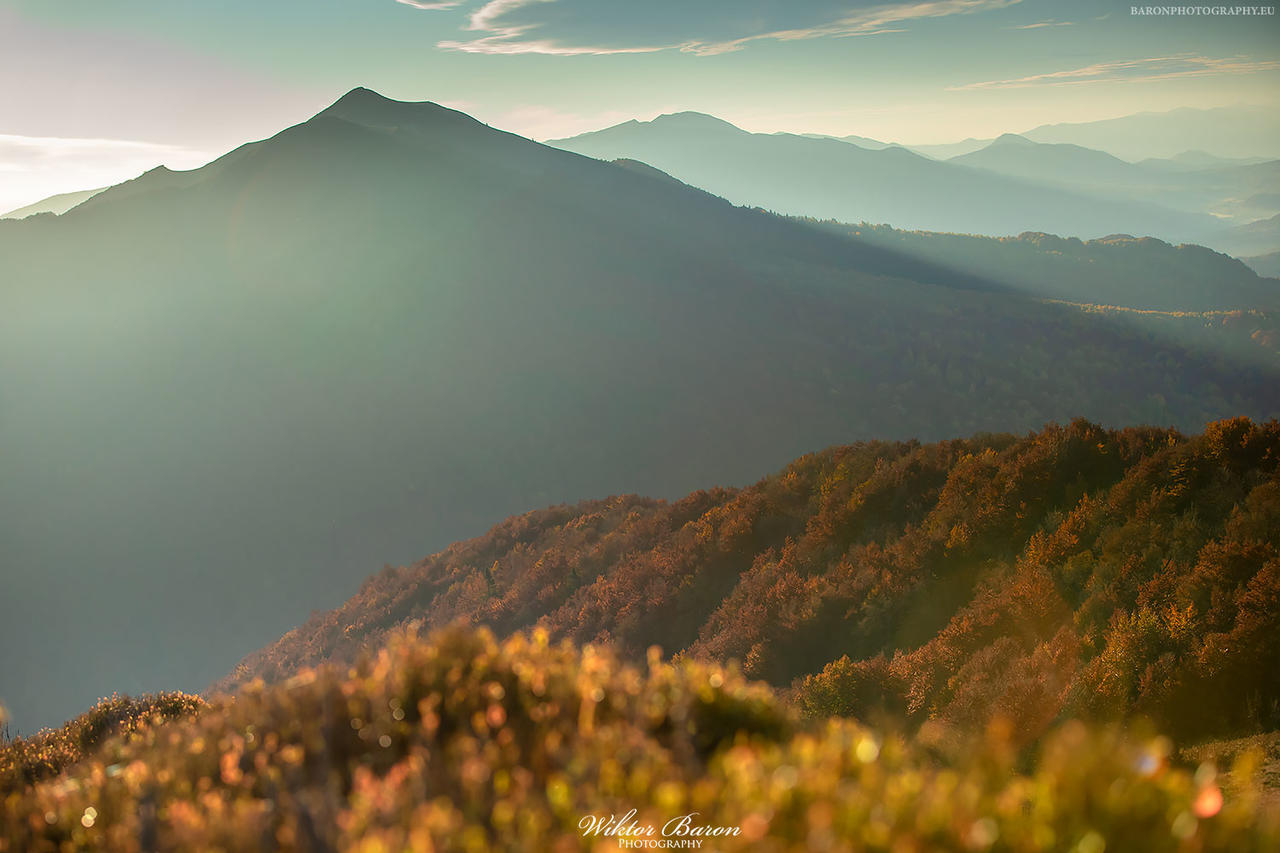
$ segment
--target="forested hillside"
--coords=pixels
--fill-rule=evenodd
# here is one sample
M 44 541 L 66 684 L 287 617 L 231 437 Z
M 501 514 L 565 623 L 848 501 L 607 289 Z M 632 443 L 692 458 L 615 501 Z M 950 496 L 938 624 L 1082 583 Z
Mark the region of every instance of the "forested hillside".
M 1025 295 L 1068 304 L 1092 314 L 1106 316 L 1131 328 L 1135 333 L 1175 342 L 1239 362 L 1275 366 L 1280 365 L 1280 281 L 1267 277 L 1266 258 L 1251 259 L 1249 264 L 1199 245 L 1173 245 L 1157 239 L 1119 234 L 1089 241 L 1031 232 L 1005 237 L 900 230 L 884 225 L 823 222 L 820 227 L 926 262 L 942 264 Z
M 1280 281 L 1261 277 L 1243 262 L 1199 245 L 1173 245 L 1158 239 L 1120 234 L 1087 241 L 1030 231 L 1011 238 L 901 230 L 882 225 L 823 223 L 825 228 L 852 235 L 862 241 L 987 279 L 1022 293 L 1056 299 L 1157 311 L 1196 312 L 1219 310 L 1280 310 Z
M 339 609 L 319 614 L 242 663 L 219 688 L 236 688 L 255 678 L 277 681 L 325 660 L 350 661 L 405 624 L 445 625 L 460 620 L 489 626 L 501 634 L 535 626 L 575 642 L 609 641 L 634 659 L 654 644 L 681 657 L 741 660 L 747 676 L 794 688 L 796 700 L 811 712 L 979 727 L 994 716 L 1011 719 L 1020 742 L 1031 742 L 1063 716 L 1109 719 L 1151 716 L 1164 730 L 1186 738 L 1264 730 L 1280 721 L 1280 424 L 1236 419 L 1211 424 L 1197 437 L 1155 427 L 1110 431 L 1081 420 L 1028 436 L 988 435 L 936 443 L 863 443 L 808 455 L 749 489 L 700 491 L 673 503 L 626 496 L 527 513 L 409 567 L 384 569 Z

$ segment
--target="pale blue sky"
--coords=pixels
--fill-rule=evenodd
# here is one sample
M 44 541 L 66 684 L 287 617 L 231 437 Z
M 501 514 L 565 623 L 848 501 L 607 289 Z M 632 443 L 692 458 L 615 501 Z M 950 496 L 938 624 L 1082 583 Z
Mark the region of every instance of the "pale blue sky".
M 197 2 L 193 0 L 0 0 L 0 210 L 47 195 L 127 177 L 155 161 L 186 167 L 305 118 L 357 84 L 403 99 L 432 100 L 457 107 L 500 127 L 542 139 L 565 136 L 624 120 L 689 109 L 713 113 L 750 130 L 855 134 L 908 143 L 931 143 L 1024 130 L 1044 123 L 1108 118 L 1140 111 L 1247 103 L 1280 105 L 1280 17 L 1150 17 L 1130 15 L 1130 2 L 1022 0 L 908 0 L 897 2 L 750 0 L 296 0 Z

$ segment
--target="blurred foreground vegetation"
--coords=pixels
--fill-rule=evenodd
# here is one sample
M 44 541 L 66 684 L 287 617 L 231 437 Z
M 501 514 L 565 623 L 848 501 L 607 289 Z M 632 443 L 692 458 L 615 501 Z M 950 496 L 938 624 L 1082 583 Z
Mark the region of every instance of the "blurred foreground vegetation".
M 691 660 L 665 664 L 654 649 L 646 665 L 623 664 L 609 649 L 549 643 L 544 631 L 499 642 L 486 632 L 456 628 L 424 640 L 402 632 L 387 648 L 347 669 L 320 667 L 268 688 L 258 681 L 208 704 L 174 695 L 134 703 L 113 699 L 66 727 L 0 747 L 0 851 L 298 850 L 617 850 L 614 837 L 585 837 L 578 827 L 584 816 L 637 813 L 636 822 L 662 828 L 671 818 L 696 811 L 695 824 L 737 828 L 733 837 L 703 840 L 701 850 L 912 850 L 1239 851 L 1274 849 L 1280 842 L 1280 815 L 1260 800 L 1257 751 L 1237 751 L 1232 767 L 1180 762 L 1168 739 L 1068 721 L 1034 747 L 1020 748 L 1013 728 L 997 719 L 982 734 L 960 737 L 940 724 L 928 724 L 909 739 L 842 719 L 806 719 L 767 687 L 747 682 L 736 670 Z M 40 743 L 58 755 L 36 772 L 29 770 Z

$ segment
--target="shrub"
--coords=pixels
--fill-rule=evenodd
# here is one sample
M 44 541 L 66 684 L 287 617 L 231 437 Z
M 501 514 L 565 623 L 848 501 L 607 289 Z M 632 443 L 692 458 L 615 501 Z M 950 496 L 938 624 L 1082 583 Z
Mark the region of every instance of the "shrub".
M 250 685 L 238 696 L 217 698 L 203 711 L 109 737 L 56 777 L 30 782 L 9 775 L 0 791 L 0 851 L 339 850 L 364 851 L 611 850 L 617 839 L 582 834 L 583 816 L 635 813 L 635 822 L 660 828 L 676 816 L 697 813 L 693 825 L 730 827 L 737 832 L 703 846 L 718 851 L 999 850 L 1242 851 L 1272 849 L 1280 840 L 1280 822 L 1260 806 L 1247 757 L 1238 761 L 1229 787 L 1208 762 L 1193 771 L 1173 765 L 1169 741 L 1071 723 L 1051 734 L 1026 773 L 1017 771 L 1008 727 L 994 726 L 969 746 L 941 758 L 917 742 L 842 719 L 804 722 L 766 687 L 749 684 L 733 669 L 698 663 L 626 665 L 606 649 L 549 644 L 544 633 L 498 643 L 489 633 L 455 629 L 425 640 L 406 636 L 351 668 L 306 670 L 279 686 Z

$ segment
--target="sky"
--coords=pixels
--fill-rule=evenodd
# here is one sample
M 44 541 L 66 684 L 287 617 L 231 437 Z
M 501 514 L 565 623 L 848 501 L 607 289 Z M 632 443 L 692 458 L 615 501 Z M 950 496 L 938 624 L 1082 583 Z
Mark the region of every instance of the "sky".
M 431 100 L 465 111 L 494 126 L 539 139 L 563 137 L 631 119 L 687 110 L 711 113 L 749 130 L 852 134 L 911 144 L 931 144 L 1028 130 L 1041 124 L 1106 119 L 1139 112 L 1245 104 L 1280 107 L 1280 15 L 1135 15 L 1131 2 L 1024 0 L 307 0 L 55 0 L 0 0 L 0 212 L 52 195 L 115 183 L 160 164 L 187 169 L 305 119 L 358 84 L 402 100 Z

